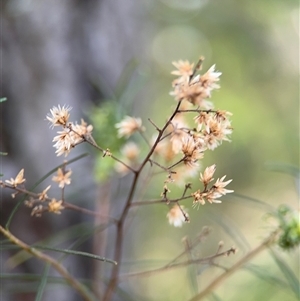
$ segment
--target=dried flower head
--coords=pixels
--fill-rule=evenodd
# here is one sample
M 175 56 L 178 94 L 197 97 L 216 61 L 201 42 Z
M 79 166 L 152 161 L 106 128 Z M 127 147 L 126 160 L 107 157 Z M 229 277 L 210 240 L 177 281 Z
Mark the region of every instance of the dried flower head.
M 54 137 L 53 142 L 57 142 L 52 146 L 56 148 L 56 153 L 58 157 L 59 156 L 63 154 L 66 156 L 70 153 L 71 150 L 75 145 L 74 135 L 69 128 L 64 128 L 63 131 L 58 131 L 58 135 Z
M 182 150 L 183 153 L 185 157 L 184 158 L 184 162 L 186 165 L 193 166 L 198 166 L 198 160 L 203 158 L 204 154 L 203 153 L 206 148 L 201 139 L 194 139 L 194 137 L 190 136 L 186 137 L 188 138 L 183 139 Z
M 88 125 L 82 118 L 81 120 L 81 124 L 71 124 L 71 133 L 70 133 L 72 137 L 74 142 L 72 143 L 77 144 L 78 144 L 83 141 L 83 137 L 85 137 L 91 135 L 93 128 L 93 126 L 92 125 Z
M 172 149 L 175 154 L 179 153 L 182 149 L 183 145 L 183 140 L 189 136 L 187 132 L 188 126 L 180 115 L 177 115 L 173 120 L 168 129 L 171 133 L 171 136 L 170 141 L 172 145 Z
M 71 182 L 70 175 L 71 177 L 72 172 L 70 169 L 68 172 L 64 172 L 61 168 L 58 168 L 57 172 L 57 176 L 53 176 L 52 181 L 58 183 L 60 188 L 64 188 L 66 186 L 64 185 L 69 185 Z
M 5 182 L 15 187 L 25 182 L 27 180 L 24 177 L 24 169 L 22 169 L 18 174 L 15 179 L 11 178 L 10 180 L 5 180 Z
M 51 186 L 50 184 L 47 188 L 42 191 L 39 195 L 39 199 L 40 201 L 44 201 L 48 198 L 47 193 L 47 192 L 51 187 Z
M 220 197 L 225 194 L 235 192 L 232 190 L 225 189 L 225 188 L 228 184 L 232 182 L 232 179 L 228 180 L 229 181 L 224 181 L 226 175 L 221 178 L 222 179 L 217 179 L 216 183 L 213 186 L 214 192 Z
M 52 128 L 55 126 L 61 126 L 65 127 L 66 126 L 70 116 L 70 114 L 69 112 L 72 108 L 68 106 L 63 106 L 62 108 L 59 104 L 56 108 L 55 106 L 51 109 L 50 110 L 50 114 L 49 114 L 45 117 L 51 122 L 51 126 Z
M 219 85 L 215 83 L 219 80 L 220 72 L 215 71 L 215 65 L 212 66 L 206 73 L 202 75 L 198 75 L 192 78 L 191 77 L 193 74 L 193 65 L 191 65 L 187 62 L 180 61 L 173 63 L 179 70 L 172 72 L 172 74 L 181 76 L 174 80 L 172 84 L 174 90 L 170 94 L 175 97 L 177 101 L 187 100 L 194 105 L 207 109 L 212 109 L 213 107 L 211 102 L 207 101 L 207 98 L 210 98 L 212 90 L 219 88 Z
M 175 204 L 170 210 L 167 215 L 167 217 L 169 221 L 170 224 L 175 226 L 176 227 L 181 227 L 184 222 L 188 222 L 189 221 L 187 212 L 185 211 L 183 206 L 178 206 L 180 205 Z
M 177 186 L 184 186 L 189 178 L 193 178 L 199 171 L 200 167 L 200 164 L 186 165 L 180 165 L 175 167 L 173 170 L 176 173 L 172 174 L 172 178 Z
M 134 133 L 138 131 L 143 131 L 145 130 L 143 126 L 142 125 L 142 120 L 139 118 L 132 117 L 128 116 L 126 116 L 121 122 L 116 124 L 115 126 L 118 130 L 118 135 L 119 137 L 123 137 L 124 136 L 128 138 L 130 136 Z
M 216 164 L 206 168 L 203 174 L 201 172 L 200 175 L 200 179 L 199 179 L 204 185 L 204 191 L 198 190 L 196 192 L 192 193 L 193 198 L 194 198 L 193 202 L 193 206 L 196 206 L 200 204 L 204 205 L 206 201 L 210 203 L 220 203 L 222 202 L 218 199 L 222 196 L 228 193 L 232 193 L 234 191 L 224 188 L 233 180 L 224 181 L 224 180 L 226 176 L 224 176 L 220 179 L 218 178 L 216 182 L 209 188 L 208 189 L 208 185 L 212 180 L 213 182 L 213 176 L 215 172 L 216 168 Z
M 176 70 L 171 72 L 171 74 L 176 75 L 183 78 L 183 80 L 188 81 L 190 77 L 193 73 L 194 63 L 189 63 L 189 61 L 188 60 L 184 61 L 183 60 L 179 60 L 178 62 L 175 61 L 171 63 L 178 69 Z
M 51 212 L 55 213 L 56 214 L 61 214 L 61 210 L 65 209 L 64 208 L 64 206 L 62 206 L 62 202 L 63 202 L 62 200 L 58 201 L 56 199 L 52 199 L 50 203 L 49 201 L 48 207 L 48 211 Z
M 31 212 L 31 216 L 40 217 L 41 217 L 43 212 L 45 211 L 44 207 L 42 205 L 38 205 L 34 207 Z
M 219 119 L 214 116 L 212 116 L 207 120 L 206 124 L 205 129 L 203 133 L 205 142 L 206 142 L 208 149 L 214 150 L 212 149 L 214 149 L 221 144 L 223 140 L 226 141 L 230 141 L 230 140 L 227 136 L 231 134 L 232 132 L 232 128 L 230 123 L 228 119 L 227 119 L 223 121 L 217 120 Z
M 132 142 L 129 142 L 125 144 L 122 149 L 121 152 L 124 157 L 130 161 L 135 161 L 137 159 L 140 152 L 140 148 L 138 147 L 136 143 Z
M 206 73 L 200 76 L 200 78 L 201 86 L 206 88 L 209 95 L 210 96 L 211 91 L 220 87 L 218 84 L 215 83 L 219 81 L 219 78 L 222 73 L 217 71 L 215 71 L 215 65 L 213 65 Z
M 207 184 L 209 183 L 213 180 L 213 176 L 216 169 L 216 165 L 215 164 L 211 166 L 206 168 L 203 174 L 201 172 L 200 175 L 200 180 L 204 185 L 205 186 L 209 185 Z

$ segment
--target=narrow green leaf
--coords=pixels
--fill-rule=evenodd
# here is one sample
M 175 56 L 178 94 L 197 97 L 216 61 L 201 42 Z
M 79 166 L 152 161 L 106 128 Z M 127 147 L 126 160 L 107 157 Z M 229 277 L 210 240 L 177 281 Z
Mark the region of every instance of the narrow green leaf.
M 292 165 L 284 163 L 267 162 L 265 165 L 266 168 L 271 171 L 285 173 L 283 174 L 288 174 L 296 178 L 300 178 L 300 171 L 299 167 Z
M 267 203 L 258 199 L 234 192 L 234 193 L 224 197 L 225 200 L 226 198 L 226 202 L 237 202 L 233 199 L 235 198 L 239 200 L 237 201 L 243 200 L 246 201 L 242 204 L 249 205 L 253 208 L 253 206 L 259 207 L 265 211 L 274 211 L 276 210 L 275 207 L 274 207 Z
M 248 264 L 242 268 L 250 272 L 257 277 L 274 285 L 278 286 L 282 288 L 287 289 L 289 288 L 288 284 L 278 277 L 277 277 L 274 275 L 269 273 L 269 270 L 264 267 L 255 265 L 253 264 Z
M 210 300 L 215 301 L 221 301 L 223 300 L 214 293 L 212 293 L 208 296 Z
M 113 260 L 105 258 L 106 257 L 100 257 L 100 256 L 85 252 L 73 250 L 67 249 L 61 249 L 49 247 L 36 245 L 35 244 L 34 248 L 46 250 L 58 252 L 66 254 L 74 255 L 78 255 L 102 261 L 112 263 L 116 265 L 117 265 L 117 262 Z
M 271 255 L 282 272 L 287 280 L 292 290 L 295 294 L 297 298 L 300 298 L 300 285 L 299 280 L 294 273 L 290 268 L 284 261 L 283 259 L 279 257 L 279 255 L 275 253 L 271 248 L 270 251 Z
M 42 299 L 43 293 L 47 283 L 49 270 L 50 269 L 50 265 L 48 262 L 45 266 L 42 276 L 40 280 L 40 282 L 39 286 L 37 290 L 37 294 L 35 300 L 36 301 L 41 301 Z
M 95 233 L 106 229 L 110 224 L 106 224 L 100 225 L 96 227 L 91 227 L 90 223 L 84 223 L 76 225 L 60 231 L 36 243 L 37 245 L 40 244 L 44 245 L 48 244 L 54 246 L 60 244 L 65 241 L 61 239 L 63 238 L 71 239 L 78 238 L 77 240 L 69 245 L 69 249 L 78 247 L 79 246 L 88 239 Z M 10 257 L 7 263 L 10 267 L 10 268 L 14 268 L 24 262 L 33 257 L 32 255 L 23 250 L 22 250 Z M 5 247 L 13 249 L 15 248 L 19 249 L 18 245 L 14 247 L 10 244 Z M 35 247 L 34 243 L 31 247 Z M 63 256 L 60 260 L 63 260 Z
M 208 208 L 208 213 L 211 217 L 212 220 L 221 226 L 224 231 L 230 236 L 231 236 L 236 243 L 239 247 L 240 248 L 244 250 L 249 250 L 252 248 L 251 247 L 246 238 L 236 225 L 233 222 L 233 221 L 226 217 L 224 213 L 221 215 L 216 213 L 212 210 Z

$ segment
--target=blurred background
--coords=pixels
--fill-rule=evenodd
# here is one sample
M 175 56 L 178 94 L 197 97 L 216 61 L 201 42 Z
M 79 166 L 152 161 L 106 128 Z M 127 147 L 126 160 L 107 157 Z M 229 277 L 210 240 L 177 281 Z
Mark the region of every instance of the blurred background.
M 232 111 L 233 140 L 206 154 L 201 166 L 217 165 L 216 178 L 225 175 L 234 181 L 229 185 L 235 192 L 224 199 L 222 204 L 201 206 L 198 211 L 186 202 L 192 222 L 179 229 L 170 226 L 166 218 L 168 208 L 162 205 L 144 206 L 133 212 L 126 232 L 123 273 L 158 267 L 170 261 L 184 249 L 182 238 L 194 239 L 204 226 L 212 227 L 212 232 L 195 252 L 195 256 L 207 256 L 216 252 L 219 241 L 224 241 L 224 249 L 234 245 L 240 250 L 236 255 L 218 260 L 219 265 L 229 267 L 265 238 L 274 226 L 265 215 L 283 203 L 299 211 L 299 81 L 299 2 L 294 0 L 279 1 L 195 0 L 155 0 L 151 1 L 115 0 L 61 1 L 5 0 L 1 8 L 1 97 L 7 97 L 7 101 L 0 104 L 1 115 L 0 150 L 9 154 L 1 159 L 1 171 L 5 179 L 15 176 L 21 168 L 25 169 L 26 184 L 28 188 L 53 168 L 62 163 L 63 158 L 55 156 L 52 140 L 56 132 L 51 130 L 45 116 L 54 105 L 72 105 L 71 119 L 75 121 L 81 118 L 93 123 L 98 144 L 105 148 L 116 142 L 108 138 L 115 133 L 114 124 L 125 115 L 142 117 L 149 139 L 155 131 L 146 118 L 150 118 L 161 126 L 172 110 L 176 102 L 170 97 L 172 62 L 181 59 L 196 62 L 202 54 L 205 58 L 203 72 L 216 63 L 216 69 L 222 72 L 220 89 L 211 96 L 216 109 Z M 75 248 L 111 258 L 114 232 L 109 230 L 107 235 L 95 235 L 95 226 L 106 225 L 104 220 L 96 221 L 79 213 L 65 212 L 60 216 L 46 215 L 39 219 L 30 217 L 29 209 L 21 206 L 13 218 L 10 229 L 13 233 L 28 243 L 45 242 L 67 247 L 84 237 Z M 94 151 L 83 145 L 71 152 L 70 159 L 88 151 L 90 155 L 72 164 L 72 186 L 68 188 L 70 201 L 85 207 L 111 214 L 119 214 L 130 177 L 121 178 L 107 172 L 107 168 Z M 189 269 L 178 269 L 149 277 L 133 278 L 123 282 L 114 300 L 187 300 L 207 286 L 223 269 L 200 265 Z M 241 269 L 225 282 L 206 300 L 298 300 L 285 277 L 270 253 L 266 251 L 252 262 L 252 269 Z M 15 250 L 2 251 L 1 260 L 6 264 L 2 268 L 1 300 L 34 300 L 38 282 L 37 278 L 27 279 L 24 274 L 39 275 L 45 267 L 38 261 L 22 259 L 20 254 L 12 260 Z M 63 262 L 74 276 L 89 279 L 108 278 L 109 266 L 102 263 L 96 269 L 94 261 L 68 257 Z M 57 280 L 50 281 L 42 300 L 81 300 L 70 289 Z M 18 200 L 11 199 L 9 191 L 1 191 L 1 226 L 5 223 Z M 299 249 L 283 253 L 277 248 L 282 260 L 295 274 L 299 275 Z M 162 190 L 163 182 L 159 179 L 150 183 L 145 195 L 145 199 L 158 199 Z M 39 192 L 50 184 L 51 177 L 39 186 Z M 178 195 L 182 191 L 174 186 L 171 194 Z M 54 236 L 55 232 L 61 233 L 60 237 Z M 197 178 L 192 187 L 197 187 Z M 257 267 L 261 273 L 253 272 Z

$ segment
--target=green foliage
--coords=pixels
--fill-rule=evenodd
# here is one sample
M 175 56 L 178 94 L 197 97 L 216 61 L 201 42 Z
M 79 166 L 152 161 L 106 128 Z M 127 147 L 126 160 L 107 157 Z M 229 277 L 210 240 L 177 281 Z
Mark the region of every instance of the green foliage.
M 285 250 L 289 250 L 294 248 L 300 244 L 300 229 L 299 212 L 298 214 L 286 205 L 281 205 L 278 210 L 275 216 L 276 216 L 279 221 L 282 232 L 279 238 L 278 244 L 281 248 Z
M 295 274 L 283 259 L 276 253 L 271 249 L 270 251 L 271 255 L 275 261 L 278 267 L 279 267 L 291 289 L 293 291 L 297 298 L 298 301 L 300 296 L 299 285 L 299 280 Z
M 125 142 L 125 139 L 118 137 L 117 128 L 116 130 L 115 125 L 119 120 L 117 114 L 117 103 L 112 101 L 106 101 L 99 107 L 95 107 L 91 110 L 90 114 L 90 118 L 92 122 L 93 126 L 93 136 L 98 145 L 99 145 L 104 149 L 108 149 L 115 155 L 117 155 L 120 149 Z M 103 158 L 103 155 L 98 152 L 97 155 L 95 167 L 95 176 L 97 180 L 102 181 L 107 179 L 111 174 L 114 168 L 115 161 L 107 157 Z

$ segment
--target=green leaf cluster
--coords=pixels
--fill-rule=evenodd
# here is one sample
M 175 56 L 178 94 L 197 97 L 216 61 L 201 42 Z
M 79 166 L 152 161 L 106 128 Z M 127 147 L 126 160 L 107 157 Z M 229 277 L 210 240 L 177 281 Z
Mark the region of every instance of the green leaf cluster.
M 286 205 L 281 205 L 278 210 L 277 213 L 277 217 L 279 221 L 280 225 L 280 229 L 282 230 L 282 234 L 280 236 L 278 241 L 278 245 L 283 249 L 285 250 L 289 250 L 294 248 L 300 244 L 300 227 L 299 214 L 296 213 L 290 208 Z
M 112 101 L 106 101 L 98 107 L 93 107 L 90 113 L 90 118 L 92 122 L 93 126 L 93 136 L 98 145 L 105 149 L 109 149 L 114 155 L 118 156 L 119 151 L 125 142 L 125 138 L 119 138 L 117 130 L 115 127 L 115 125 L 119 120 L 117 112 L 118 112 L 117 103 Z M 97 180 L 102 181 L 106 180 L 111 174 L 114 168 L 115 161 L 108 157 L 103 158 L 103 153 L 98 153 L 100 154 L 96 157 L 95 168 L 95 176 Z

